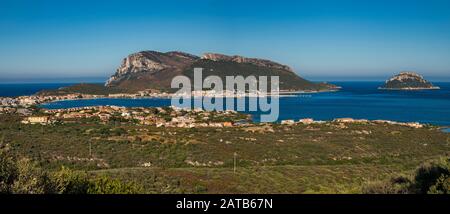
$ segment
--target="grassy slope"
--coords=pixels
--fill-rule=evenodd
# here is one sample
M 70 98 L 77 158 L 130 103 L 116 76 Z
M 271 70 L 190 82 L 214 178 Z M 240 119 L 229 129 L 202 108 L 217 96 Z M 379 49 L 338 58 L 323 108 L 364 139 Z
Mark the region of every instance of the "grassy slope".
M 142 184 L 149 193 L 359 193 L 363 185 L 369 182 L 379 180 L 383 180 L 391 175 L 405 170 L 396 165 L 375 165 L 371 164 L 359 165 L 345 165 L 328 165 L 306 166 L 285 165 L 275 166 L 245 167 L 237 167 L 235 174 L 232 168 L 219 168 L 215 167 L 193 168 L 171 168 L 163 169 L 154 167 L 146 168 L 141 167 L 129 168 L 122 168 L 103 170 L 91 171 L 92 174 L 99 175 L 105 175 Z
M 425 128 L 419 129 L 389 125 L 353 125 L 343 128 L 334 124 L 309 126 L 303 125 L 290 127 L 275 125 L 273 134 L 269 128 L 260 128 L 254 133 L 236 128 L 208 128 L 195 130 L 118 124 L 100 125 L 85 121 L 81 124 L 72 124 L 48 126 L 17 124 L 17 118 L 1 116 L 0 127 L 0 138 L 3 145 L 7 144 L 15 154 L 30 157 L 40 161 L 43 167 L 53 170 L 65 165 L 75 169 L 88 170 L 92 173 L 103 173 L 126 180 L 133 180 L 144 185 L 148 192 L 183 192 L 240 193 L 251 192 L 274 193 L 329 192 L 357 192 L 365 182 L 412 170 L 423 161 L 449 155 L 449 135 L 434 129 Z M 232 169 L 234 152 L 238 153 L 238 170 L 235 175 Z M 210 166 L 190 166 L 186 160 L 207 164 L 211 161 Z M 89 160 L 89 143 L 92 145 L 93 159 Z M 371 134 L 359 134 L 354 131 L 370 130 Z M 119 135 L 117 128 L 126 129 L 126 134 Z M 142 163 L 150 162 L 152 167 L 140 167 Z M 220 162 L 224 164 L 213 165 Z

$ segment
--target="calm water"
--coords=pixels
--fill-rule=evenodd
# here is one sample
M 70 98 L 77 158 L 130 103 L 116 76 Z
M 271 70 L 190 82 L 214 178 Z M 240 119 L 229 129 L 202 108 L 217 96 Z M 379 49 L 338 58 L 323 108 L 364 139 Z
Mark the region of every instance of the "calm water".
M 385 91 L 376 89 L 382 82 L 335 82 L 335 84 L 342 86 L 342 90 L 338 92 L 320 93 L 280 98 L 280 120 L 287 119 L 313 118 L 317 120 L 331 120 L 335 118 L 346 117 L 370 119 L 382 119 L 407 122 L 410 121 L 440 125 L 450 125 L 450 83 L 435 83 L 435 85 L 440 86 L 442 90 L 406 91 Z M 146 107 L 169 106 L 171 100 L 165 99 L 145 98 L 147 99 L 106 99 L 63 101 L 45 104 L 41 106 L 50 109 L 100 105 L 114 105 L 130 107 L 135 107 L 139 106 Z M 254 115 L 254 120 L 258 120 L 258 113 L 250 112 L 246 112 Z
M 0 84 L 0 97 L 13 97 L 17 96 L 30 95 L 34 94 L 39 91 L 46 89 L 57 89 L 61 87 L 72 85 L 74 84 L 72 83 L 41 83 L 19 84 L 14 84 L 10 83 L 12 84 Z

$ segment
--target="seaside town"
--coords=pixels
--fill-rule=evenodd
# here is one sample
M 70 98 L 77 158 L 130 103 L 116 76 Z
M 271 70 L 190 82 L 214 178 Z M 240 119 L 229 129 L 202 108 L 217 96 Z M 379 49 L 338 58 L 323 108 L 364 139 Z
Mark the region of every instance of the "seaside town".
M 97 106 L 62 109 L 36 109 L 36 105 L 48 102 L 66 100 L 85 99 L 108 98 L 128 98 L 151 97 L 171 97 L 170 93 L 162 93 L 143 91 L 135 94 L 120 94 L 98 95 L 84 94 L 76 93 L 63 95 L 51 96 L 34 95 L 30 96 L 21 96 L 13 98 L 9 97 L 0 97 L 0 114 L 6 114 L 13 113 L 24 117 L 22 123 L 27 124 L 40 124 L 44 125 L 59 122 L 73 122 L 77 119 L 94 119 L 104 123 L 111 121 L 126 121 L 144 125 L 153 125 L 159 127 L 178 127 L 182 128 L 205 127 L 229 127 L 239 125 L 250 125 L 251 117 L 231 110 L 210 112 L 199 109 L 184 109 L 175 107 L 155 108 L 130 108 L 115 106 Z M 332 121 L 327 121 L 341 124 L 350 123 L 368 123 L 385 124 L 406 126 L 414 128 L 421 128 L 425 125 L 415 122 L 399 122 L 387 120 L 375 120 L 344 118 L 337 118 Z M 311 118 L 304 118 L 297 121 L 289 119 L 280 121 L 281 125 L 310 124 L 315 124 L 326 123 L 326 121 L 315 120 Z M 200 95 L 206 96 L 211 94 L 206 92 Z M 221 117 L 222 121 L 216 119 Z M 193 95 L 199 95 L 197 92 Z
M 170 93 L 162 92 L 155 92 L 148 90 L 143 90 L 145 91 L 140 91 L 136 93 L 122 93 L 103 95 L 89 94 L 75 93 L 71 93 L 60 95 L 36 95 L 12 97 L 0 97 L 0 106 L 5 107 L 12 107 L 23 106 L 25 107 L 44 103 L 49 102 L 67 100 L 85 99 L 108 98 L 128 98 L 151 97 L 160 97 L 158 98 L 170 97 L 171 95 Z
M 224 90 L 219 92 L 212 90 L 197 91 L 193 91 L 189 94 L 183 93 L 175 94 L 164 92 L 158 92 L 151 90 L 146 90 L 135 93 L 120 93 L 104 95 L 88 94 L 76 93 L 72 93 L 60 95 L 32 95 L 28 96 L 8 97 L 0 97 L 0 107 L 4 108 L 21 107 L 27 107 L 44 103 L 57 101 L 68 100 L 86 99 L 109 98 L 169 98 L 174 95 L 179 96 L 191 96 L 196 97 L 200 96 L 205 97 L 242 97 L 265 96 L 272 96 L 272 95 L 260 92 L 250 93 L 239 93 L 231 91 Z M 7 109 L 0 109 L 0 111 L 7 111 Z
M 185 109 L 174 107 L 167 107 L 145 108 L 144 107 L 130 108 L 115 106 L 94 106 L 92 107 L 84 107 L 64 109 L 43 109 L 40 116 L 32 116 L 24 117 L 21 123 L 28 124 L 40 124 L 44 125 L 56 123 L 72 123 L 77 122 L 81 119 L 89 119 L 93 122 L 105 123 L 115 121 L 127 123 L 131 123 L 145 125 L 152 125 L 158 127 L 176 127 L 183 128 L 206 127 L 230 127 L 239 124 L 247 124 L 248 117 L 231 110 L 210 112 L 199 109 Z

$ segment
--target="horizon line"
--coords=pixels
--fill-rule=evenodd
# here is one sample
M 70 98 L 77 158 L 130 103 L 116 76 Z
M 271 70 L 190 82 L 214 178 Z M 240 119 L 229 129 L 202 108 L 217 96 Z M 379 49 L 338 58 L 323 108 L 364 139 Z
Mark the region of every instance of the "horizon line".
M 6 85 L 7 84 L 80 84 L 84 83 L 91 84 L 103 84 L 107 81 L 105 80 L 85 80 L 81 81 L 73 80 L 18 80 L 4 81 L 0 80 L 0 84 Z M 387 80 L 377 79 L 344 79 L 340 78 L 335 80 L 324 79 L 308 78 L 310 79 L 305 79 L 312 82 L 326 82 L 330 83 L 337 82 L 384 82 Z M 445 83 L 450 82 L 450 77 L 447 79 L 439 80 L 435 80 L 428 78 L 427 80 L 431 82 L 438 83 Z

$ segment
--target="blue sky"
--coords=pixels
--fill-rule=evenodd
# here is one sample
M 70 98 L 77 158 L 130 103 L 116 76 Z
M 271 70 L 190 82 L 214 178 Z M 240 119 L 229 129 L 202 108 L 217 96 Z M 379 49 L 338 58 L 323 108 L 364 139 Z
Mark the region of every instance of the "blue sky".
M 370 1 L 329 0 L 293 1 L 218 1 L 183 1 L 179 0 L 165 1 L 100 1 L 0 0 L 0 82 L 17 81 L 102 81 L 115 72 L 122 58 L 133 52 L 144 50 L 171 51 L 178 50 L 200 55 L 206 52 L 213 52 L 271 59 L 291 66 L 301 76 L 315 80 L 381 80 L 403 70 L 416 71 L 433 80 L 450 80 L 450 0 Z

